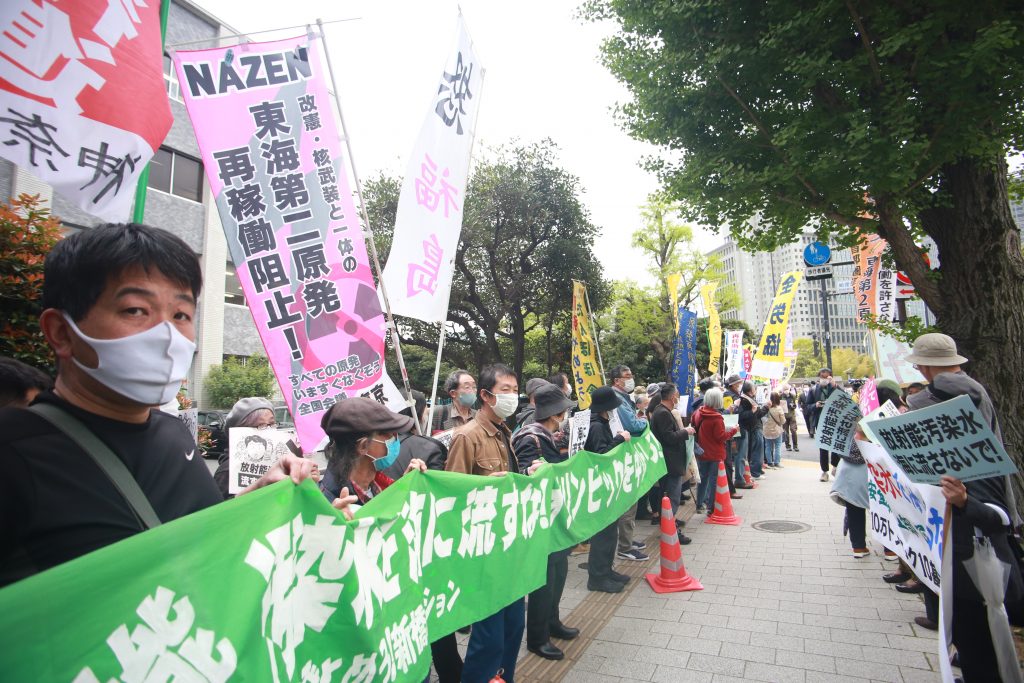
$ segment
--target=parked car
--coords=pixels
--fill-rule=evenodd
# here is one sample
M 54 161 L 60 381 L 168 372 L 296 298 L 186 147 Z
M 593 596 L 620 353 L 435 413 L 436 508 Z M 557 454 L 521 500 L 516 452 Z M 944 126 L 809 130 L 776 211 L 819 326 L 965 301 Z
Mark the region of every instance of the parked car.
M 207 428 L 210 432 L 211 438 L 211 447 L 205 452 L 204 457 L 211 458 L 217 458 L 228 448 L 228 437 L 225 425 L 228 411 L 220 410 L 200 410 L 198 413 L 198 426 Z

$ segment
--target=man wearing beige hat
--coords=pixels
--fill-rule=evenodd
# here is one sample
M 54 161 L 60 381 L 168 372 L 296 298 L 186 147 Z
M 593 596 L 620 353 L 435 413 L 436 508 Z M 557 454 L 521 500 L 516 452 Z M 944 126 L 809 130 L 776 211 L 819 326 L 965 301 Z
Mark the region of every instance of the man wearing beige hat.
M 1002 653 L 996 646 L 980 589 L 968 568 L 974 558 L 975 535 L 984 536 L 1000 561 L 1010 569 L 1006 587 L 1006 602 L 1011 619 L 1017 624 L 1021 618 L 1011 606 L 1021 606 L 1024 585 L 1010 547 L 1012 528 L 1020 525 L 1009 477 L 993 477 L 966 482 L 950 476 L 942 476 L 941 490 L 951 506 L 953 518 L 951 532 L 953 564 L 952 597 L 952 638 L 958 652 L 965 683 L 994 680 L 995 661 L 1011 669 L 1016 666 L 1016 654 L 1011 647 Z M 963 372 L 960 366 L 969 360 L 958 354 L 955 342 L 951 337 L 938 333 L 929 333 L 916 338 L 911 354 L 906 357 L 930 383 L 927 388 L 906 398 L 911 410 L 921 409 L 963 395 L 969 396 L 998 439 L 1003 440 L 990 396 L 983 386 Z M 929 592 L 925 597 L 931 613 L 937 613 L 937 598 Z

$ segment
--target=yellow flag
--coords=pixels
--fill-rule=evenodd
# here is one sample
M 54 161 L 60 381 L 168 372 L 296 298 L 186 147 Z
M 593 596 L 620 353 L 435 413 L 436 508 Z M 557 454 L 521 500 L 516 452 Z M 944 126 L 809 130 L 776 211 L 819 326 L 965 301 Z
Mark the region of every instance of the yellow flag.
M 751 370 L 752 376 L 778 380 L 786 374 L 788 360 L 785 356 L 785 339 L 791 305 L 803 276 L 803 271 L 797 270 L 783 274 L 778 290 L 769 310 L 768 316 L 756 352 Z
M 676 273 L 668 275 L 666 279 L 671 305 L 672 313 L 675 323 L 675 332 L 679 332 L 678 292 L 679 285 L 681 281 L 681 274 Z
M 722 332 L 719 316 L 714 299 L 718 284 L 714 282 L 702 286 L 700 292 L 705 310 L 708 318 L 707 327 L 710 355 L 708 369 L 711 374 L 718 373 L 721 354 Z
M 602 384 L 602 371 L 597 356 L 597 352 L 591 326 L 591 320 L 587 305 L 586 287 L 582 282 L 573 281 L 572 333 L 572 369 L 580 410 L 589 408 L 591 401 L 591 392 Z

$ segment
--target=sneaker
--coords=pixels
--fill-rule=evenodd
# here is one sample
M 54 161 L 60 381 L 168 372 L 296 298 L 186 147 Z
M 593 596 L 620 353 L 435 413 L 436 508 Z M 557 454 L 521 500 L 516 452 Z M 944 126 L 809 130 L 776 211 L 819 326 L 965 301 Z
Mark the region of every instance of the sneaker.
M 593 580 L 588 580 L 587 586 L 588 590 L 597 592 L 616 593 L 622 592 L 624 588 L 624 584 L 606 577 L 605 579 Z
M 654 526 L 660 525 L 660 515 L 658 515 L 650 518 L 650 524 Z
M 619 559 L 633 561 L 645 561 L 649 559 L 649 556 L 635 548 L 633 548 L 625 552 L 617 552 L 617 556 Z
M 680 545 L 689 545 L 693 540 L 678 530 L 677 535 Z
M 820 480 L 822 482 L 828 482 L 829 480 L 829 473 L 824 471 L 821 475 Z
M 752 479 L 756 481 L 764 478 L 764 474 L 762 473 L 763 474 L 754 475 L 753 474 Z
M 627 575 L 611 570 L 609 576 L 612 580 L 624 584 L 628 583 L 630 581 L 631 577 Z
M 872 552 L 866 548 L 853 548 L 853 558 L 861 558 L 869 556 Z
M 643 551 L 646 547 L 646 543 L 639 541 L 634 540 L 631 545 L 633 549 Z
M 894 562 L 899 560 L 899 556 L 895 552 L 888 550 L 884 550 L 884 560 L 887 561 Z
M 707 514 L 707 507 L 704 505 L 699 505 L 696 510 L 696 514 Z
M 784 467 L 781 463 L 777 463 L 775 466 L 776 469 L 783 469 Z

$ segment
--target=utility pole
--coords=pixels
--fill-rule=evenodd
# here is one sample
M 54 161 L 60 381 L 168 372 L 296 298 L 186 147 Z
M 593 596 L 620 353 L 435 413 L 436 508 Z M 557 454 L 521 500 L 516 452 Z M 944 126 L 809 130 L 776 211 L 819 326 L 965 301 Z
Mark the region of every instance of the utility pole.
M 823 316 L 823 340 L 826 358 L 826 366 L 831 369 L 832 367 L 832 347 L 830 333 L 830 322 L 828 306 L 827 279 L 820 280 L 821 288 L 821 296 Z

